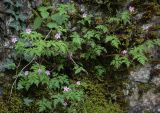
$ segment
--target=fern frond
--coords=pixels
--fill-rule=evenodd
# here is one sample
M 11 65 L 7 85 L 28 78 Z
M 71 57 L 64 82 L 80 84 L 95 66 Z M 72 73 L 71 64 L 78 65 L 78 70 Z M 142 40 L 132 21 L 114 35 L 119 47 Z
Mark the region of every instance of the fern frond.
M 114 35 L 108 35 L 110 36 L 106 36 L 105 41 L 106 43 L 110 42 L 112 46 L 118 48 L 121 43 L 119 39 Z

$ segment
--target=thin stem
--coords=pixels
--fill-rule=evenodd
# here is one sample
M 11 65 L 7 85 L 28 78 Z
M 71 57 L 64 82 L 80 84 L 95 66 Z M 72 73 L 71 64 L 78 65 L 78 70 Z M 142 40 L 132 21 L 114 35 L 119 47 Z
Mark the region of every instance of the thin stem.
M 15 85 L 19 76 L 18 75 L 23 72 L 25 68 L 26 68 L 35 60 L 36 56 L 34 56 L 30 62 L 22 68 L 20 72 L 17 74 L 16 73 L 16 77 L 12 85 L 10 93 L 9 100 L 11 99 L 12 94 L 14 85 Z M 51 29 L 46 36 L 44 40 L 46 40 L 51 32 L 53 31 Z M 20 62 L 17 67 L 17 69 L 20 65 Z
M 19 73 L 17 74 L 15 79 L 12 85 L 10 93 L 9 100 L 11 99 L 12 91 L 13 93 L 13 88 L 16 83 L 17 80 L 19 76 L 18 75 L 27 67 L 34 61 L 35 57 L 33 57 L 33 58 L 27 65 L 23 67 Z

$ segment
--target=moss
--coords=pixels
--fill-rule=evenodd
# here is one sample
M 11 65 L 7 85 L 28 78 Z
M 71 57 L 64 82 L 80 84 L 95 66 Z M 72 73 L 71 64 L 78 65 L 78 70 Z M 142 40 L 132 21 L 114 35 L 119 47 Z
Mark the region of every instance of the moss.
M 1 96 L 0 101 L 0 113 L 19 113 L 23 111 L 21 110 L 22 108 L 23 103 L 22 103 L 21 99 L 17 98 L 19 97 L 13 96 L 10 101 L 6 100 L 4 100 Z
M 14 93 L 12 96 L 13 97 L 9 100 L 5 98 L 1 97 L 0 98 L 0 113 L 38 113 L 38 112 L 37 108 L 33 105 L 33 106 L 28 107 L 24 105 L 23 101 L 20 96 Z
M 138 1 L 140 0 L 135 0 L 133 3 L 135 7 L 136 5 L 136 9 L 138 9 L 138 11 L 143 13 L 143 16 L 141 22 L 144 22 L 145 23 L 151 19 L 152 19 L 153 16 L 158 15 L 156 16 L 160 15 L 160 7 L 158 3 L 156 2 L 158 1 L 149 1 L 147 2 L 146 0 L 142 1 L 144 0 Z
M 145 93 L 152 88 L 153 88 L 153 84 L 150 84 L 146 83 L 148 84 L 143 83 L 139 83 L 138 85 L 139 93 L 141 96 L 144 92 Z
M 119 83 L 115 81 L 118 78 L 114 78 L 111 82 L 111 80 L 105 80 L 105 78 L 94 77 L 92 78 L 84 78 L 83 80 L 85 83 L 83 86 L 86 92 L 87 96 L 86 100 L 85 101 L 82 105 L 83 111 L 82 113 L 123 113 L 125 109 L 124 106 L 120 106 L 122 105 L 126 105 L 125 99 L 122 96 L 122 89 L 121 85 L 119 86 L 117 86 L 118 84 L 123 84 L 124 81 L 120 82 Z M 124 101 L 121 101 L 122 100 Z
M 154 91 L 154 93 L 160 93 L 160 86 L 158 86 Z
M 11 97 L 9 101 L 9 99 L 10 89 L 11 91 L 10 87 L 11 88 L 13 82 L 11 78 L 12 78 L 11 75 L 5 74 L 7 73 L 3 74 L 5 73 L 0 73 L 0 78 L 1 82 L 0 84 L 3 89 L 3 94 L 4 95 L 0 96 L 0 113 L 39 113 L 36 111 L 38 111 L 35 105 L 28 107 L 24 105 L 23 98 L 21 94 L 21 93 L 16 92 L 14 88 L 13 90 L 12 97 Z
M 147 91 L 151 88 L 149 84 L 141 83 L 139 83 L 138 86 L 139 89 L 145 91 Z
M 0 113 L 10 113 L 8 108 L 6 107 L 6 103 L 4 103 L 2 97 L 0 97 Z
M 92 101 L 92 97 L 91 99 L 89 98 L 86 102 L 85 100 L 83 113 L 124 113 L 121 109 L 119 105 L 117 104 L 110 103 L 106 103 L 98 104 Z

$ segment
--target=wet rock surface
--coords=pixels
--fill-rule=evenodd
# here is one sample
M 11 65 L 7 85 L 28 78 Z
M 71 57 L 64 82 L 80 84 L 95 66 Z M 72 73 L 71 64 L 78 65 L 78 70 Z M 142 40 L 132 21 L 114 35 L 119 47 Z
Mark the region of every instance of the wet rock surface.
M 124 91 L 124 94 L 129 102 L 130 109 L 129 109 L 128 113 L 144 113 L 147 111 L 155 113 L 160 113 L 160 74 L 156 74 L 152 72 L 154 72 L 160 70 L 160 64 L 155 64 L 157 65 L 151 64 L 147 64 L 143 67 L 139 67 L 136 69 L 130 72 L 129 81 L 129 83 Z M 11 29 L 7 27 L 10 22 L 12 19 L 12 17 L 8 16 L 5 12 L 5 7 L 2 2 L 1 0 L 0 2 L 0 34 L 1 32 L 0 40 L 7 36 L 12 35 Z M 150 22 L 144 23 L 142 24 L 142 28 L 145 32 L 146 31 L 155 25 L 160 24 L 160 16 L 154 16 L 151 20 Z M 22 12 L 27 15 L 30 15 L 30 9 L 27 7 L 33 7 L 33 8 L 41 4 L 41 0 L 37 0 L 37 2 L 35 3 L 30 3 L 26 0 L 24 0 L 24 4 L 28 4 L 23 8 Z M 160 48 L 156 47 L 155 47 L 153 51 L 151 51 L 152 55 L 155 59 L 159 59 L 160 57 Z M 144 14 L 144 12 L 139 12 L 133 19 L 133 20 L 138 21 L 142 19 Z M 83 4 L 79 5 L 79 10 L 80 8 L 81 13 L 86 13 L 88 10 Z M 123 5 L 126 10 L 128 6 L 132 0 L 128 0 L 128 2 L 127 2 Z M 60 0 L 51 0 L 53 5 L 56 5 L 59 1 Z M 0 89 L 0 96 L 3 94 L 3 90 L 1 86 Z M 65 2 L 70 2 L 70 0 L 62 0 L 62 2 L 67 3 Z M 96 13 L 95 16 L 97 16 L 101 15 L 100 13 Z M 155 31 L 160 35 L 160 30 Z M 70 30 L 73 31 L 77 28 L 74 28 Z M 1 49 L 4 45 L 0 45 Z M 0 70 L 2 70 L 1 67 Z
M 127 99 L 129 103 L 130 108 L 128 112 L 129 113 L 152 113 L 160 113 L 160 66 L 159 62 L 160 58 L 160 48 L 158 47 L 153 48 L 155 49 L 150 50 L 151 58 L 157 62 L 155 63 L 153 63 L 147 64 L 142 67 L 138 67 L 131 71 L 128 79 L 129 81 L 129 82 L 124 92 L 128 92 L 129 93 L 125 93 Z M 159 25 L 160 23 L 160 19 L 159 21 L 160 16 L 155 15 L 149 20 L 151 21 L 143 22 L 141 24 L 141 28 L 146 32 L 147 32 L 155 26 Z M 142 16 L 146 13 L 142 12 L 139 12 L 132 18 L 136 21 L 140 21 L 145 16 Z M 159 37 L 160 35 L 160 31 L 159 29 L 154 31 L 155 32 L 156 32 Z M 142 36 L 145 38 L 146 36 L 147 35 Z M 126 95 L 127 94 L 129 95 Z
M 128 113 L 143 113 L 147 112 L 160 113 L 160 89 L 159 91 L 160 83 L 160 73 L 156 75 L 153 75 L 152 71 L 156 71 L 160 70 L 160 65 L 158 64 L 153 66 L 153 64 L 147 64 L 147 65 L 141 68 L 135 70 L 130 72 L 128 88 L 129 89 L 125 89 L 129 91 L 127 98 L 127 100 L 129 101 L 130 111 L 129 109 Z
M 151 65 L 147 64 L 147 65 L 139 69 L 139 71 L 131 71 L 130 74 L 130 78 L 128 78 L 132 81 L 146 83 L 149 81 L 150 77 L 151 69 Z

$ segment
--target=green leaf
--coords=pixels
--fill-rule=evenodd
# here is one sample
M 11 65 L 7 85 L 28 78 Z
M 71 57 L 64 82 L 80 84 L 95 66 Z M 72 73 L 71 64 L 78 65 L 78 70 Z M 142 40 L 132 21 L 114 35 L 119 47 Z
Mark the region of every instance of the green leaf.
M 43 74 L 39 77 L 39 82 L 40 80 L 41 84 L 47 84 L 49 81 L 48 75 L 47 77 L 45 74 Z
M 20 13 L 19 18 L 22 22 L 26 22 L 25 21 L 27 18 L 25 15 L 21 14 Z
M 53 98 L 54 108 L 56 108 L 58 104 L 63 104 L 64 102 L 64 96 L 60 94 L 56 94 L 58 95 L 53 95 L 52 98 Z
M 114 35 L 108 35 L 110 36 L 106 36 L 105 40 L 106 44 L 108 42 L 110 42 L 112 46 L 118 48 L 121 43 L 120 42 L 118 38 Z
M 87 31 L 88 32 L 84 35 L 84 39 L 85 38 L 89 40 L 94 37 L 96 32 L 94 30 L 91 30 Z
M 121 20 L 122 18 L 122 22 L 126 25 L 128 23 L 130 23 L 130 19 L 129 12 L 127 11 L 122 12 L 120 15 Z
M 16 68 L 16 66 L 12 59 L 7 58 L 2 62 L 1 62 L 0 66 L 0 70 L 8 69 L 12 69 L 12 70 Z
M 75 74 L 79 74 L 79 73 L 83 72 L 87 73 L 87 71 L 82 67 L 78 65 L 75 65 L 74 70 L 75 70 Z
M 130 62 L 128 58 L 126 57 L 128 56 L 124 56 L 116 55 L 112 61 L 111 64 L 112 65 L 117 68 L 115 69 L 118 69 L 122 64 L 126 64 L 127 68 L 128 67 L 130 66 Z
M 97 28 L 95 29 L 97 29 L 101 30 L 105 33 L 109 31 L 107 27 L 104 25 L 99 25 L 95 27 Z
M 16 17 L 16 12 L 12 11 L 14 10 L 8 9 L 5 11 L 10 14 L 15 17 Z
M 46 6 L 48 7 L 44 6 L 42 6 L 38 8 L 38 11 L 43 12 L 47 11 L 48 10 L 54 8 L 51 6 Z
M 49 88 L 52 89 L 58 89 L 62 86 L 68 84 L 69 84 L 69 80 L 68 80 L 67 76 L 63 75 L 61 76 L 59 76 L 51 79 L 49 83 Z
M 49 13 L 46 11 L 44 11 L 40 13 L 43 19 L 48 18 L 49 17 Z
M 20 25 L 19 21 L 15 20 L 13 21 L 9 24 L 9 27 L 13 28 L 17 31 L 21 30 L 20 29 Z
M 83 39 L 81 38 L 80 37 L 78 33 L 77 32 L 73 32 L 72 36 L 71 34 L 72 39 L 72 43 L 76 46 L 78 47 L 76 48 L 81 48 L 82 42 L 83 44 Z
M 61 25 L 67 21 L 69 17 L 66 15 L 62 15 L 58 13 L 51 15 L 51 19 L 57 23 L 59 25 Z
M 22 84 L 20 83 L 22 82 L 18 82 L 17 90 L 20 90 L 24 88 Z
M 49 110 L 47 109 L 51 110 L 52 108 L 52 103 L 50 101 L 43 97 L 40 101 L 37 102 L 39 103 L 37 103 L 39 107 L 39 112 L 43 112 Z
M 52 29 L 53 28 L 57 28 L 58 27 L 56 23 L 51 22 L 50 21 L 47 25 L 48 28 Z
M 21 3 L 17 1 L 15 5 L 16 9 L 17 8 L 23 7 L 22 3 Z
M 120 19 L 116 17 L 112 17 L 108 19 L 109 24 L 110 23 L 114 23 L 119 24 L 120 23 Z
M 23 100 L 25 105 L 28 106 L 30 106 L 33 101 L 33 100 L 28 98 L 24 98 Z
M 14 3 L 13 4 L 12 0 L 3 0 L 4 3 L 7 3 L 13 5 Z
M 43 20 L 42 19 L 42 18 L 38 16 L 39 17 L 36 17 L 33 24 L 33 27 L 36 31 L 36 29 L 40 28 L 41 25 Z
M 99 76 L 103 75 L 106 71 L 105 67 L 101 66 L 102 65 L 99 65 L 95 66 L 96 75 L 100 75 Z

